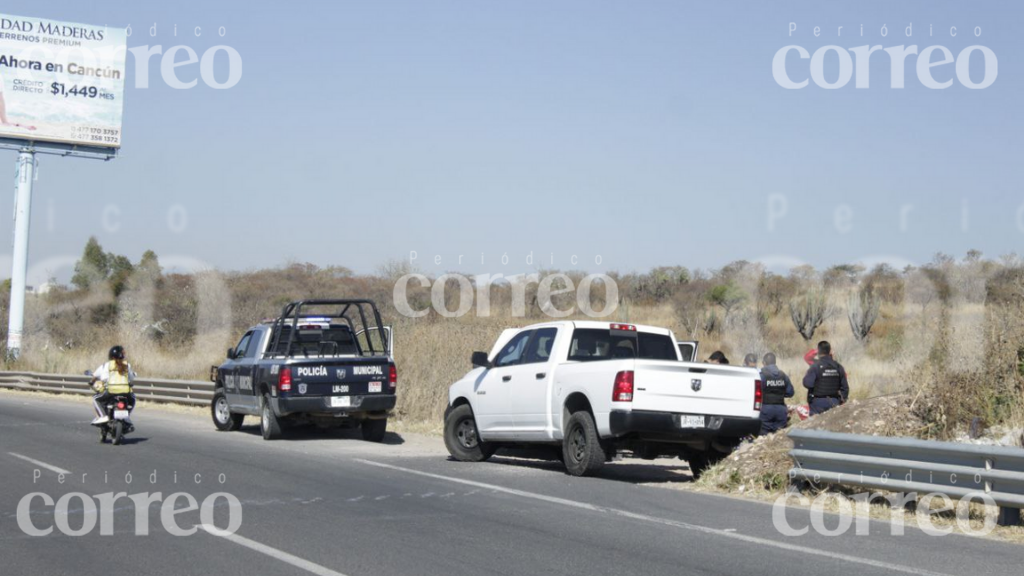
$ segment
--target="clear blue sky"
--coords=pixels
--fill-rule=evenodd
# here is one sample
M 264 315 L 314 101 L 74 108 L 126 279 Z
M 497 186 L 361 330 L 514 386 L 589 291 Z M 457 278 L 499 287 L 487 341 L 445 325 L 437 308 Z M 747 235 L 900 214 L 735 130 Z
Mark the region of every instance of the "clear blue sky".
M 715 268 L 733 260 L 779 256 L 825 265 L 886 255 L 919 263 L 939 250 L 960 255 L 972 247 L 994 256 L 1020 249 L 1024 235 L 1015 222 L 1021 204 L 1023 7 L 1013 2 L 867 2 L 831 3 L 451 1 L 138 2 L 14 1 L 4 3 L 4 13 L 134 28 L 128 46 L 187 44 L 201 53 L 221 41 L 237 49 L 245 62 L 242 82 L 231 90 L 173 90 L 162 84 L 154 62 L 148 90 L 128 88 L 122 157 L 110 163 L 42 157 L 34 207 L 30 264 L 62 255 L 77 256 L 89 235 L 97 235 L 105 248 L 137 258 L 146 249 L 200 259 L 226 269 L 245 269 L 297 260 L 367 271 L 417 250 L 424 271 L 523 272 L 525 254 L 555 255 L 555 267 L 567 268 L 574 253 L 586 270 L 643 270 L 663 263 Z M 985 44 L 998 56 L 998 80 L 985 90 L 923 88 L 910 58 L 905 90 L 890 90 L 887 55 L 873 55 L 870 88 L 784 90 L 772 78 L 771 63 L 776 50 L 791 43 L 813 51 L 824 45 L 944 45 L 956 55 L 969 44 Z M 788 213 L 768 231 L 770 194 L 784 194 Z M 187 229 L 176 234 L 167 225 L 168 211 L 177 204 L 188 212 Z M 120 229 L 106 232 L 100 221 L 108 204 L 118 208 Z M 834 212 L 845 203 L 853 213 L 848 233 L 836 230 Z M 807 78 L 808 61 L 789 58 L 793 79 Z M 912 205 L 906 231 L 899 226 L 902 205 Z M 953 76 L 953 64 L 935 70 L 940 81 Z M 0 210 L 9 209 L 13 190 L 0 196 Z M 2 152 L 0 160 L 14 170 L 14 152 Z M 4 218 L 0 231 L 8 239 L 12 223 Z M 203 38 L 189 37 L 193 26 L 203 26 Z M 963 229 L 963 202 L 968 202 L 967 230 Z M 971 73 L 982 76 L 978 54 Z M 182 79 L 199 75 L 195 66 Z

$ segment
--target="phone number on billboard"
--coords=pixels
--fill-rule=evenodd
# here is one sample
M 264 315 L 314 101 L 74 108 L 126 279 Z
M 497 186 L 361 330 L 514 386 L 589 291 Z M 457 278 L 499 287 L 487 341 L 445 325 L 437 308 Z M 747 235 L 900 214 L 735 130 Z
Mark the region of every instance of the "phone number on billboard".
M 119 144 L 120 140 L 120 130 L 118 129 L 82 126 L 74 129 L 73 136 L 75 140 L 109 144 Z
M 55 96 L 72 97 L 97 98 L 108 100 L 115 100 L 115 95 L 107 90 L 92 86 L 84 86 L 74 85 L 69 88 L 64 83 L 54 82 L 50 84 L 50 93 Z

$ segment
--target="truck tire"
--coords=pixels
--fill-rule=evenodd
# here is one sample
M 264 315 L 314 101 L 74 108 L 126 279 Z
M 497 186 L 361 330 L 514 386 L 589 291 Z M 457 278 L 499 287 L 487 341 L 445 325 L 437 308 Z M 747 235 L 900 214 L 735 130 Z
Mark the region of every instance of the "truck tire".
M 563 442 L 563 457 L 567 472 L 574 476 L 584 476 L 593 475 L 604 465 L 606 458 L 606 452 L 600 441 L 593 418 L 589 412 L 581 410 L 572 414 L 567 422 L 565 438 Z
M 459 461 L 478 462 L 486 460 L 493 455 L 495 448 L 492 444 L 480 440 L 478 434 L 472 409 L 467 403 L 452 409 L 445 418 L 444 439 L 446 447 L 452 457 Z
M 380 419 L 367 419 L 362 421 L 361 426 L 362 437 L 366 441 L 381 443 L 386 435 L 387 418 Z
M 260 408 L 260 424 L 262 436 L 266 440 L 271 440 L 280 439 L 283 434 L 281 423 L 271 407 L 269 396 L 263 395 Z
M 221 391 L 217 391 L 214 396 L 211 405 L 211 413 L 213 421 L 217 429 L 221 431 L 237 431 L 242 425 L 244 419 L 244 415 L 231 413 L 225 394 Z

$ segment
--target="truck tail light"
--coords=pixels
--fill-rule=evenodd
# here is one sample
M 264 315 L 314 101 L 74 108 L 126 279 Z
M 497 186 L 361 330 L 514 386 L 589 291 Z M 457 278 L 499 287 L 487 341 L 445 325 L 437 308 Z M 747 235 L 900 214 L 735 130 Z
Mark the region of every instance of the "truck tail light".
M 620 371 L 616 374 L 613 389 L 612 402 L 632 402 L 633 398 L 634 382 L 634 371 Z
M 760 410 L 762 406 L 763 399 L 762 382 L 761 380 L 755 380 L 754 405 L 754 410 Z
M 397 367 L 392 363 L 389 367 L 389 391 L 395 391 L 397 384 Z
M 284 367 L 280 369 L 278 384 L 278 391 L 285 392 L 291 391 L 292 385 L 292 375 L 289 367 Z
M 637 330 L 635 325 L 614 323 L 610 325 L 610 329 L 613 330 L 636 332 Z

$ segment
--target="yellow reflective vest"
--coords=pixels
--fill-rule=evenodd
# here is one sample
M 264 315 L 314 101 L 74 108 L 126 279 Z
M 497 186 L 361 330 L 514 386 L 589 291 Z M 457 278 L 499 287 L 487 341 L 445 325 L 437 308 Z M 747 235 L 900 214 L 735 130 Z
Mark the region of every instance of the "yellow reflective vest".
M 128 394 L 132 392 L 130 377 L 129 378 L 130 368 L 123 374 L 117 371 L 117 366 L 115 361 L 110 361 L 107 366 L 109 375 L 105 387 L 107 393 L 112 394 Z

